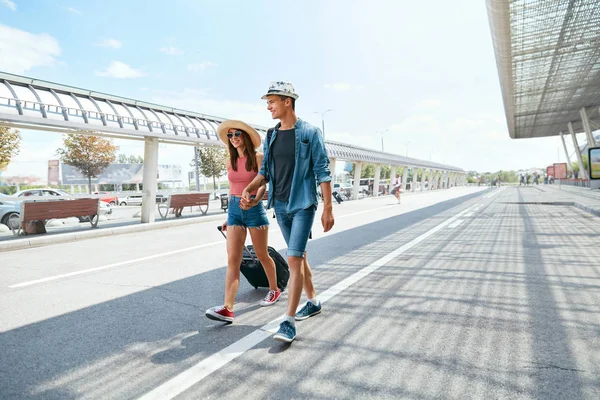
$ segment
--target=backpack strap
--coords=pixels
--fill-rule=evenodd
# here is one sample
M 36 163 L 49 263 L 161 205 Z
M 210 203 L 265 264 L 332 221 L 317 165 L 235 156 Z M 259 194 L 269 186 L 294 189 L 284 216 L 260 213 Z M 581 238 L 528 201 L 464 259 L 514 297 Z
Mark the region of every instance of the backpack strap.
M 274 128 L 270 128 L 267 130 L 266 141 L 267 147 L 269 150 L 273 131 L 277 128 L 279 128 L 280 124 L 279 122 Z M 267 158 L 266 163 L 267 167 L 266 171 L 265 182 L 268 183 L 270 182 L 269 173 L 268 168 L 269 162 L 268 158 Z M 267 157 L 268 157 L 270 156 L 267 151 Z

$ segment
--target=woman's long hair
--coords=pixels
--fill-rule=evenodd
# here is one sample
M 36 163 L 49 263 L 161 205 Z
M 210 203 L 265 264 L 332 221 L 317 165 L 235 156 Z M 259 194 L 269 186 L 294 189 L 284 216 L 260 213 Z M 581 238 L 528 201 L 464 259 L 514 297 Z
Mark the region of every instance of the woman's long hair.
M 258 168 L 256 156 L 256 151 L 253 143 L 249 136 L 244 130 L 237 129 L 242 132 L 241 138 L 243 139 L 244 149 L 244 154 L 246 158 L 246 166 L 245 164 L 246 171 L 251 171 L 258 172 Z M 237 149 L 233 145 L 230 139 L 228 146 L 230 158 L 230 163 L 233 170 L 237 172 L 237 163 L 239 156 Z

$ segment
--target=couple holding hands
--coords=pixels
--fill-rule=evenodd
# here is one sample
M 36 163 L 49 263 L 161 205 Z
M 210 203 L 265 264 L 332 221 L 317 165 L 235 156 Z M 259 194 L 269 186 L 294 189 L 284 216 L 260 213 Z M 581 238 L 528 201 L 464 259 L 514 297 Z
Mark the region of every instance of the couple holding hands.
M 263 267 L 269 282 L 269 292 L 260 304 L 266 306 L 273 305 L 279 300 L 281 293 L 277 286 L 275 263 L 268 253 L 268 220 L 262 200 L 269 183 L 267 209 L 274 208 L 277 221 L 286 242 L 290 277 L 288 285 L 288 308 L 274 340 L 290 343 L 296 338 L 295 321 L 303 320 L 322 312 L 312 280 L 312 272 L 307 260 L 306 248 L 318 205 L 317 184 L 322 190 L 324 205 L 321 220 L 324 231 L 329 231 L 334 226 L 330 164 L 321 130 L 296 117 L 295 102 L 298 97 L 291 83 L 278 81 L 271 84 L 267 93 L 261 98 L 267 102 L 267 109 L 279 123 L 266 134 L 262 155 L 259 151 L 262 139 L 257 131 L 244 122 L 231 120 L 222 122 L 217 130 L 220 138 L 227 146 L 229 153 L 227 168 L 230 187 L 230 197 L 227 221 L 222 226 L 227 232 L 228 267 L 226 274 L 224 305 L 206 310 L 206 316 L 211 319 L 232 323 L 234 318 L 233 306 L 239 283 L 244 244 L 249 231 L 256 255 Z M 309 301 L 296 313 L 300 300 L 303 289 Z

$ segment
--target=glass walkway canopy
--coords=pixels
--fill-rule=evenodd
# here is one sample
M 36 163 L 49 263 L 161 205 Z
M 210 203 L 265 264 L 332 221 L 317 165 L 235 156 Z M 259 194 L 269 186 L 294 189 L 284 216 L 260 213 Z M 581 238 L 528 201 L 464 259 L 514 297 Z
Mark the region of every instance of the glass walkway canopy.
M 599 128 L 598 122 L 600 101 L 600 0 L 487 0 L 488 13 L 509 132 L 511 138 L 530 138 L 559 135 L 570 123 L 570 129 L 577 133 Z

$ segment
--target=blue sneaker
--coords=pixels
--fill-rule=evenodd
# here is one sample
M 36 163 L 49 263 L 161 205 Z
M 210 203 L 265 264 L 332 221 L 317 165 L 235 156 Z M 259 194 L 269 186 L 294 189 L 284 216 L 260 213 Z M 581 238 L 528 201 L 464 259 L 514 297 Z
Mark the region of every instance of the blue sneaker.
M 273 337 L 275 340 L 287 343 L 291 343 L 295 339 L 296 333 L 296 329 L 294 325 L 288 321 L 283 321 L 280 325 L 279 331 Z
M 300 321 L 307 319 L 310 317 L 318 314 L 321 313 L 321 305 L 320 301 L 318 305 L 314 305 L 312 302 L 308 301 L 296 314 L 295 316 L 295 320 Z

